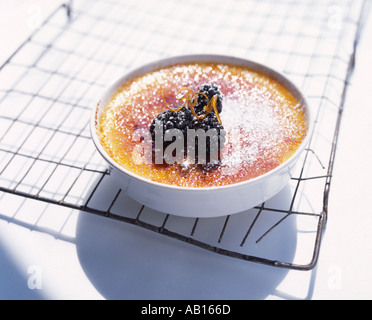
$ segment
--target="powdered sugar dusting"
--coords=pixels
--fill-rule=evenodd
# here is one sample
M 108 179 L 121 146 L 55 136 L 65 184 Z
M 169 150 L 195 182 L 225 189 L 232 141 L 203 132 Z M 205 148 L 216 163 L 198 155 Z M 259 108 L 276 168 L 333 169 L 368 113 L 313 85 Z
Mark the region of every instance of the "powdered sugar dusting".
M 222 161 L 224 174 L 236 174 L 237 170 L 243 163 L 249 166 L 253 166 L 256 160 L 263 155 L 263 152 L 270 150 L 270 153 L 278 142 L 278 138 L 283 134 L 279 118 L 272 106 L 255 101 L 232 99 L 226 97 L 224 104 L 224 113 L 220 115 L 227 134 L 227 141 L 222 153 Z

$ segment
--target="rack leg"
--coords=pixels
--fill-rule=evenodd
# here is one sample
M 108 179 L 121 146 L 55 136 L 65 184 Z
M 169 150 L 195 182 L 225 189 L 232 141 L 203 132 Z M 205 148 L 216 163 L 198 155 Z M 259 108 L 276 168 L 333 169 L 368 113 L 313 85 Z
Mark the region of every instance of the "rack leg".
M 71 19 L 72 14 L 73 0 L 72 0 L 68 1 L 69 2 L 63 4 L 63 6 L 66 10 L 66 13 L 69 20 Z

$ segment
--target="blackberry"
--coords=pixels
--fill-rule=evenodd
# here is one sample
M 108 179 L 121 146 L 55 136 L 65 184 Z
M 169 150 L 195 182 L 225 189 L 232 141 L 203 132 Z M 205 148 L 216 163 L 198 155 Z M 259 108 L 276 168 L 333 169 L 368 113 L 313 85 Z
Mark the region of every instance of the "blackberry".
M 150 126 L 150 131 L 153 143 L 153 149 L 157 163 L 162 163 L 162 159 L 158 155 L 163 155 L 167 163 L 177 158 L 176 162 L 182 161 L 177 154 L 182 146 L 176 145 L 171 155 L 159 152 L 164 151 L 171 144 L 180 138 L 183 138 L 184 145 L 183 154 L 192 160 L 195 160 L 195 164 L 215 163 L 216 155 L 219 156 L 219 152 L 223 147 L 225 139 L 225 133 L 222 126 L 219 122 L 219 117 L 216 115 L 214 110 L 204 110 L 208 102 L 206 98 L 207 96 L 209 101 L 215 96 L 217 96 L 216 107 L 219 114 L 222 110 L 222 94 L 219 90 L 217 84 L 205 84 L 200 87 L 200 90 L 204 95 L 199 94 L 197 103 L 192 111 L 190 104 L 186 104 L 192 100 L 187 101 L 182 109 L 178 111 L 167 110 L 159 114 L 152 122 Z M 164 141 L 167 130 L 171 130 L 172 141 Z M 159 150 L 159 137 L 161 137 L 163 150 Z M 173 131 L 172 129 L 179 129 Z M 210 131 L 212 129 L 216 130 Z
M 203 130 L 206 135 L 204 137 L 206 138 L 205 145 L 205 158 L 207 163 L 211 161 L 213 156 L 215 160 L 219 159 L 218 154 L 212 154 L 213 151 L 219 152 L 223 148 L 225 141 L 225 134 L 224 127 L 218 121 L 217 117 L 215 113 L 211 112 L 203 119 L 198 119 L 194 117 L 190 124 L 190 129 L 195 130 L 197 136 L 197 130 Z M 194 161 L 197 163 L 202 159 L 198 153 L 199 151 L 203 152 L 203 150 L 199 150 L 199 138 L 195 140 L 195 146 L 189 146 L 187 152 L 195 155 L 198 161 Z M 212 131 L 208 131 L 212 129 L 216 129 Z
M 162 126 L 160 134 L 164 135 L 167 130 L 174 129 L 179 129 L 183 134 L 186 142 L 187 129 L 190 127 L 190 123 L 193 117 L 190 109 L 184 106 L 180 111 L 176 112 L 175 111 L 167 110 L 159 114 L 152 122 L 150 126 L 150 132 L 152 136 L 152 140 L 155 141 L 155 137 L 156 121 L 158 121 Z M 173 141 L 167 141 L 165 146 L 170 144 Z
M 218 133 L 222 130 L 223 130 L 223 128 L 222 124 L 219 124 L 217 117 L 214 113 L 210 112 L 204 119 L 199 119 L 195 117 L 193 117 L 193 119 L 190 124 L 190 128 L 196 130 L 201 129 L 205 131 L 207 131 L 211 129 L 217 129 Z
M 210 101 L 213 97 L 213 96 L 217 95 L 217 102 L 216 104 L 218 112 L 221 113 L 222 111 L 222 105 L 223 95 L 220 90 L 219 91 L 218 85 L 213 83 L 214 84 L 204 84 L 200 87 L 199 92 L 205 94 L 208 98 Z M 195 111 L 198 115 L 202 113 L 204 108 L 207 104 L 207 102 L 206 98 L 202 95 L 198 95 L 198 101 L 196 105 L 195 106 Z M 212 110 L 212 113 L 214 113 L 214 110 Z

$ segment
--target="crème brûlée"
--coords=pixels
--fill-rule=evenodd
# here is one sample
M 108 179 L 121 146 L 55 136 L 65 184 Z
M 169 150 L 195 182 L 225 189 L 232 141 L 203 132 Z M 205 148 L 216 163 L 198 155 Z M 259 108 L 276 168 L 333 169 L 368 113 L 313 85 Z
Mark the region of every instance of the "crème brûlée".
M 297 149 L 307 134 L 307 122 L 303 107 L 293 94 L 279 82 L 268 76 L 238 65 L 214 63 L 196 63 L 176 64 L 146 73 L 124 83 L 108 102 L 97 120 L 97 132 L 100 142 L 107 153 L 117 164 L 134 174 L 152 181 L 175 186 L 199 188 L 223 186 L 249 180 L 269 172 L 287 160 Z M 225 142 L 219 153 L 219 163 L 211 165 L 195 165 L 187 162 L 161 165 L 146 161 L 133 161 L 133 154 L 139 141 L 133 137 L 136 130 L 149 128 L 152 121 L 159 114 L 167 109 L 169 105 L 180 106 L 177 94 L 181 88 L 190 88 L 196 92 L 205 83 L 216 83 L 223 95 L 223 110 L 219 115 L 226 133 Z

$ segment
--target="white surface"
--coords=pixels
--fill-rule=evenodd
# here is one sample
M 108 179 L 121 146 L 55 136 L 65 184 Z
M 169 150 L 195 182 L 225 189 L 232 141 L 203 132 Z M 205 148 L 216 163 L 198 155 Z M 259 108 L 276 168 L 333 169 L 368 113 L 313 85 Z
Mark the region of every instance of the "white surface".
M 372 299 L 372 274 L 370 267 L 372 260 L 372 243 L 370 234 L 372 219 L 369 197 L 372 172 L 369 164 L 372 153 L 372 113 L 369 102 L 372 47 L 372 21 L 371 16 L 364 31 L 358 52 L 356 69 L 350 85 L 341 128 L 329 203 L 329 217 L 317 267 L 312 272 L 289 271 L 241 261 L 218 255 L 136 227 L 85 213 L 7 194 L 0 194 L 0 299 L 104 299 L 129 298 L 144 299 L 150 298 L 165 299 L 249 299 Z M 0 41 L 8 44 L 0 57 L 4 60 L 22 40 L 14 40 L 30 33 L 29 26 L 24 25 L 24 16 L 17 15 L 21 12 L 13 7 L 11 11 L 1 10 L 1 24 L 9 26 L 8 30 L 20 30 L 12 34 L 2 31 Z M 29 5 L 45 5 L 53 7 L 52 1 L 19 1 L 14 1 L 23 11 Z M 43 13 L 49 10 L 42 6 Z M 27 222 L 34 226 L 31 230 Z M 13 29 L 16 24 L 20 29 Z
M 59 0 L 15 0 L 11 1 L 0 1 L 0 39 L 2 43 L 0 53 L 0 61 L 2 62 L 10 56 L 30 34 L 34 30 L 42 23 L 46 16 L 48 16 L 57 6 L 64 1 Z

